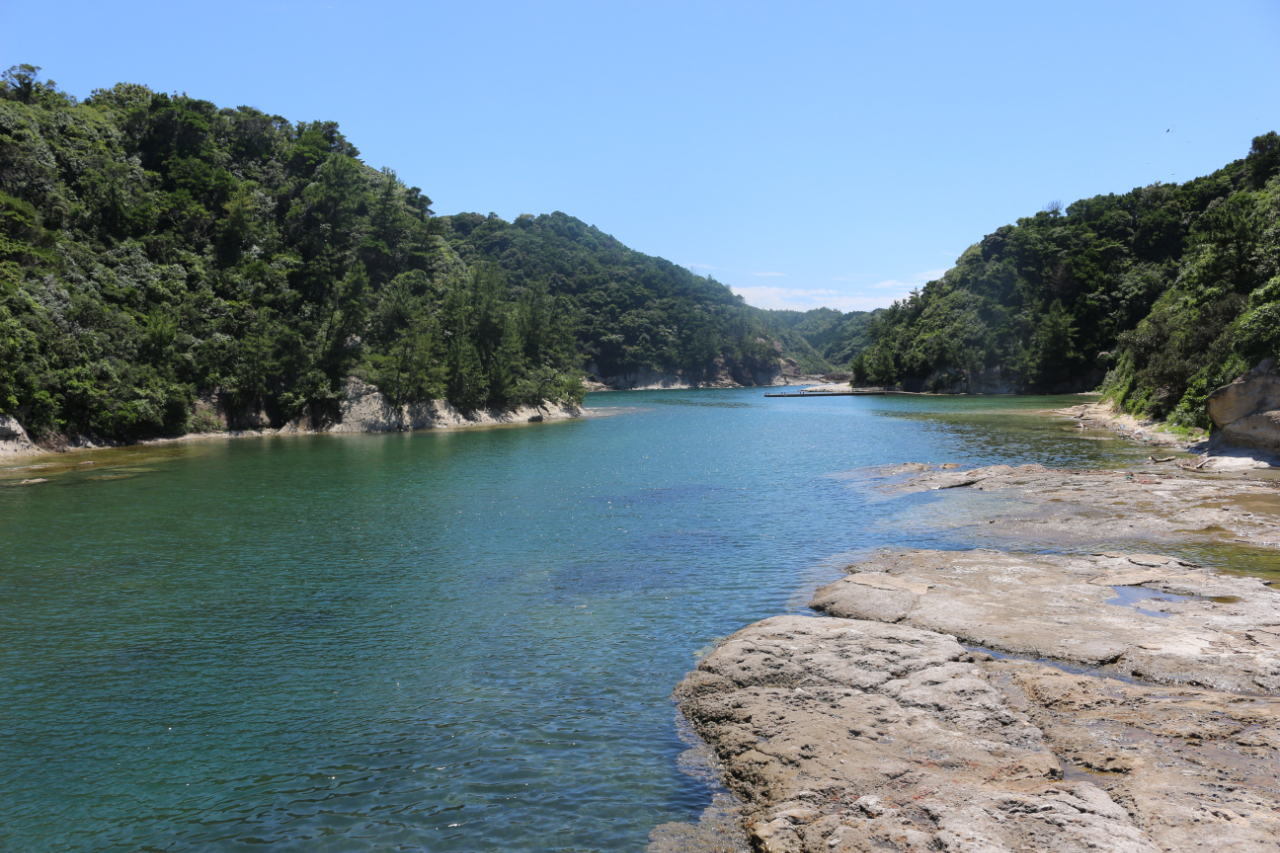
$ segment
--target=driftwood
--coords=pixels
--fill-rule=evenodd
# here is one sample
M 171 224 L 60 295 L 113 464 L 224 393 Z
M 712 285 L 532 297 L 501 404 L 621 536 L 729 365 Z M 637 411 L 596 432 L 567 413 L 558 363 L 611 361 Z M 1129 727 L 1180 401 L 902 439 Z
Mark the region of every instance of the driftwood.
M 1173 461 L 1176 458 L 1173 456 L 1158 458 L 1152 455 L 1148 457 L 1148 461 L 1154 463 L 1165 463 Z

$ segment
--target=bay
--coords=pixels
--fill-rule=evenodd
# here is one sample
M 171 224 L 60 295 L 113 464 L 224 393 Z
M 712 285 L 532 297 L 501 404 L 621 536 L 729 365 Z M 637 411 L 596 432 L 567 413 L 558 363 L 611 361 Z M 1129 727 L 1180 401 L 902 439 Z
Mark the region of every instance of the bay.
M 1073 425 L 1034 414 L 1080 398 L 867 397 L 814 399 L 765 398 L 760 389 L 590 394 L 587 407 L 610 416 L 524 427 L 382 435 L 322 435 L 181 443 L 65 457 L 48 468 L 0 472 L 0 848 L 53 851 L 425 850 L 638 851 L 658 823 L 695 820 L 710 793 L 676 766 L 681 751 L 669 691 L 710 644 L 750 622 L 782 612 L 803 612 L 808 592 L 860 554 L 885 546 L 956 548 L 983 545 L 954 505 L 933 494 L 888 498 L 868 468 L 906 462 L 1118 467 L 1146 458 L 1142 446 L 1074 432 Z M 15 485 L 35 475 L 48 483 Z

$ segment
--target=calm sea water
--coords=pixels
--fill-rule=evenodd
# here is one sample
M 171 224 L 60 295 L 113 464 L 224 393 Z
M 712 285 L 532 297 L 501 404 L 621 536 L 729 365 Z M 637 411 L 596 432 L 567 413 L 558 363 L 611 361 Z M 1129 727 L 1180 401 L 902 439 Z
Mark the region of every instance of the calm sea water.
M 589 407 L 634 407 L 616 416 L 527 427 L 377 436 L 351 435 L 215 441 L 69 457 L 96 465 L 0 472 L 0 538 L 0 849 L 37 851 L 228 851 L 249 850 L 640 851 L 655 824 L 695 819 L 709 793 L 675 765 L 681 750 L 668 693 L 709 644 L 758 618 L 803 608 L 808 592 L 858 554 L 883 546 L 964 547 L 978 544 L 950 527 L 938 494 L 885 499 L 861 472 L 868 466 L 915 461 L 978 464 L 1123 465 L 1148 452 L 1120 441 L 1085 440 L 1061 422 L 1019 413 L 1079 399 L 904 398 L 766 399 L 759 389 L 592 394 Z M 51 481 L 37 486 L 12 485 L 37 473 Z

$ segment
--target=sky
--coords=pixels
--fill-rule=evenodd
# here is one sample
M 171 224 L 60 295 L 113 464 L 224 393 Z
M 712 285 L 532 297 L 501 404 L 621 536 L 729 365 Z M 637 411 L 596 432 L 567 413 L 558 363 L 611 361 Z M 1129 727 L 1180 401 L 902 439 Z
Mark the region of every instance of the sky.
M 1006 2 L 536 2 L 362 2 L 210 3 L 61 1 L 55 5 L 0 0 L 0 67 L 29 62 L 77 98 L 121 81 L 232 106 L 247 105 L 294 120 L 336 120 L 369 166 L 390 168 L 431 197 L 437 214 L 473 211 L 503 217 L 563 211 L 601 229 L 631 247 L 713 276 L 761 308 L 865 310 L 885 306 L 946 271 L 967 246 L 1045 205 L 1203 175 L 1247 154 L 1252 137 L 1280 127 L 1280 3 L 1275 0 Z

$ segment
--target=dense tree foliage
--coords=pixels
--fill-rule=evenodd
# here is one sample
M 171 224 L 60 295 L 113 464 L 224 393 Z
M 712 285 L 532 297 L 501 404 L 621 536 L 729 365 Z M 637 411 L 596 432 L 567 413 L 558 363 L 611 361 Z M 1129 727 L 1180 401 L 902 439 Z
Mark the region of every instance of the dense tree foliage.
M 303 413 L 332 418 L 348 376 L 371 381 L 395 404 L 445 397 L 464 409 L 581 398 L 584 366 L 607 376 L 641 371 L 680 372 L 690 379 L 775 372 L 779 355 L 793 356 L 814 373 L 831 369 L 830 354 L 845 359 L 852 341 L 838 312 L 817 324 L 748 307 L 728 287 L 663 260 L 632 251 L 610 236 L 563 213 L 505 221 L 490 213 L 434 217 L 429 198 L 388 171 L 368 168 L 334 122 L 296 122 L 248 107 L 228 108 L 127 83 L 95 91 L 82 103 L 24 64 L 0 77 L 0 413 L 14 413 L 34 435 L 79 434 L 126 439 L 189 431 L 197 395 L 218 389 L 233 421 L 282 423 Z M 816 350 L 804 335 L 816 329 L 822 342 Z
M 984 372 L 996 367 L 1022 391 L 1070 391 L 1102 387 L 1127 410 L 1206 427 L 1205 400 L 1209 391 L 1280 349 L 1280 137 L 1274 132 L 1255 138 L 1248 156 L 1208 176 L 1180 184 L 1161 184 L 1075 202 L 1064 210 L 1058 204 L 995 231 L 967 250 L 943 277 L 877 315 L 869 324 L 870 346 L 853 361 L 855 381 L 956 389 L 979 388 Z
M 539 216 L 523 215 L 510 224 L 491 213 L 487 217 L 473 213 L 442 217 L 438 220 L 451 247 L 468 263 L 481 258 L 507 271 L 514 283 L 540 282 L 579 311 L 578 343 L 586 361 L 594 363 L 603 375 L 621 375 L 643 368 L 684 372 L 695 378 L 712 370 L 718 362 L 730 361 L 769 367 L 779 354 L 795 359 L 807 373 L 822 373 L 844 365 L 867 345 L 867 328 L 872 314 L 820 308 L 805 312 L 754 309 L 712 277 L 702 277 L 665 260 L 632 251 L 615 238 L 561 212 Z
M 516 287 L 541 287 L 558 299 L 576 317 L 577 343 L 584 359 L 603 376 L 623 375 L 647 368 L 662 372 L 681 372 L 695 380 L 707 377 L 725 362 L 765 370 L 777 363 L 773 340 L 778 334 L 766 313 L 748 306 L 726 286 L 662 259 L 632 251 L 616 239 L 562 212 L 546 215 L 521 215 L 511 224 L 494 215 L 461 214 L 438 219 L 448 244 L 466 264 L 484 260 L 505 272 Z
M 397 403 L 444 396 L 465 408 L 582 397 L 572 306 L 535 280 L 514 284 L 496 266 L 462 263 L 439 234 L 427 197 L 389 172 L 367 168 L 333 122 L 294 123 L 250 108 L 220 109 L 208 102 L 125 84 L 94 92 L 83 104 L 40 79 L 37 68 L 19 65 L 5 74 L 0 89 L 0 412 L 15 412 L 33 433 L 67 432 L 126 438 L 185 431 L 197 392 L 221 387 L 239 412 L 266 411 L 277 424 L 303 411 L 330 412 L 347 375 L 365 376 Z
M 822 372 L 823 364 L 829 370 L 831 365 L 845 366 L 870 344 L 869 329 L 871 321 L 882 309 L 872 312 L 854 311 L 846 313 L 831 308 L 818 308 L 803 312 L 792 310 L 773 310 L 768 312 L 770 322 L 778 329 L 792 332 L 813 350 L 821 361 L 805 367 L 813 372 Z M 800 345 L 798 340 L 794 346 L 799 349 Z

